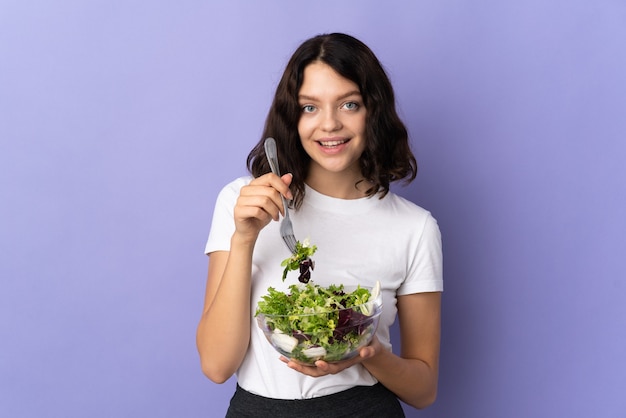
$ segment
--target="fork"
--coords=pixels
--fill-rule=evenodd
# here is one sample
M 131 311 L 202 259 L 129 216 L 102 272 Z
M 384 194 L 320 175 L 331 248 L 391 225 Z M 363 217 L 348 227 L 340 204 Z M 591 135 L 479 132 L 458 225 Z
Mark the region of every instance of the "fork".
M 296 239 L 293 230 L 293 226 L 289 214 L 287 201 L 281 193 L 281 198 L 284 210 L 284 216 L 280 226 L 280 233 L 284 242 L 292 254 L 296 254 Z M 280 177 L 276 144 L 274 138 L 269 137 L 264 141 L 264 146 L 267 158 L 273 173 Z

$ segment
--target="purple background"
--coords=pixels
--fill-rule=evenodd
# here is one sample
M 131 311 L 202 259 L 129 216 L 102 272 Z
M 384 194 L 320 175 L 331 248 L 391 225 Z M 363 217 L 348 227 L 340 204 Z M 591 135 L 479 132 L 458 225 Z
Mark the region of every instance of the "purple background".
M 400 111 L 410 130 L 420 166 L 417 182 L 397 191 L 434 212 L 444 236 L 446 290 L 444 294 L 440 391 L 437 403 L 423 412 L 407 409 L 408 417 L 626 417 L 626 291 L 624 269 L 626 241 L 626 5 L 623 1 L 535 0 L 513 2 L 456 0 L 319 2 L 268 1 L 256 2 L 147 1 L 0 1 L 0 417 L 223 417 L 234 382 L 219 386 L 202 377 L 195 347 L 195 329 L 202 306 L 207 262 L 203 253 L 216 193 L 226 182 L 244 173 L 246 152 L 259 139 L 271 95 L 289 55 L 302 40 L 320 32 L 346 31 L 368 43 L 386 66 L 396 88 Z

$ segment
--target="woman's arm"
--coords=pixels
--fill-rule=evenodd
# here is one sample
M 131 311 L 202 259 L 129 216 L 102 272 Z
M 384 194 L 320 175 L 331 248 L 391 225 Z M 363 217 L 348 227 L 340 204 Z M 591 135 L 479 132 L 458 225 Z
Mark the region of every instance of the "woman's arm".
M 398 396 L 404 402 L 417 408 L 424 408 L 430 405 L 435 401 L 437 393 L 439 352 L 440 348 L 440 320 L 441 292 L 412 294 L 398 297 L 397 305 L 401 339 L 401 355 L 397 356 L 387 350 L 383 349 L 363 361 L 363 365 L 384 385 Z
M 250 305 L 252 256 L 258 233 L 273 219 L 278 221 L 282 206 L 280 193 L 290 199 L 291 195 L 288 188 L 291 178 L 290 174 L 279 178 L 271 173 L 255 179 L 242 189 L 234 209 L 235 230 L 230 242 L 230 251 L 217 251 L 209 254 L 209 265 L 203 313 L 197 329 L 197 343 L 202 369 L 206 376 L 215 382 L 222 383 L 232 376 L 243 360 L 250 340 L 250 324 L 251 310 Z
M 281 358 L 291 368 L 311 376 L 319 376 L 338 373 L 348 367 L 360 362 L 374 377 L 406 403 L 419 409 L 427 407 L 435 401 L 437 392 L 439 351 L 440 347 L 441 292 L 411 294 L 398 297 L 397 304 L 401 338 L 401 355 L 397 356 L 387 349 L 375 338 L 370 345 L 361 349 L 360 356 L 353 359 L 337 363 L 316 362 L 315 366 L 303 366 L 285 358 Z

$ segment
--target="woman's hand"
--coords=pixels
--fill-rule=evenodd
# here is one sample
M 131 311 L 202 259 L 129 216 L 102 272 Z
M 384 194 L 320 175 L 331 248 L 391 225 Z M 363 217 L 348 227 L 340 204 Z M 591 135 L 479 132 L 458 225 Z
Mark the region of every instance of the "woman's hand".
M 242 187 L 234 209 L 234 218 L 236 230 L 236 234 L 251 241 L 255 240 L 261 230 L 272 220 L 278 220 L 281 213 L 283 213 L 283 207 L 281 199 L 281 194 L 290 201 L 293 197 L 289 189 L 292 179 L 292 174 L 286 174 L 279 178 L 279 177 L 272 173 L 268 173 L 253 180 L 247 185 Z
M 336 374 L 363 361 L 374 357 L 384 349 L 375 335 L 370 344 L 359 351 L 359 355 L 351 359 L 338 362 L 330 363 L 320 360 L 316 361 L 314 365 L 309 366 L 298 363 L 283 356 L 280 357 L 280 360 L 287 364 L 288 367 L 299 372 L 309 376 L 316 377 L 324 376 L 330 374 Z

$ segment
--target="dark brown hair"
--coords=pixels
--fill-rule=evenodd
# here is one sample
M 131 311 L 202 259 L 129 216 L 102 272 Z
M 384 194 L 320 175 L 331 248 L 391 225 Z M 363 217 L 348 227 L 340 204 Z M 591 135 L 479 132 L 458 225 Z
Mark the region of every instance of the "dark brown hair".
M 298 132 L 298 124 L 301 114 L 298 96 L 303 80 L 304 69 L 316 60 L 327 64 L 343 77 L 355 83 L 359 88 L 366 110 L 366 147 L 360 159 L 361 172 L 365 179 L 372 183 L 366 194 L 372 196 L 379 193 L 381 198 L 388 194 L 390 182 L 405 179 L 407 183 L 416 178 L 417 164 L 410 147 L 406 128 L 396 112 L 393 88 L 379 60 L 365 44 L 351 36 L 339 33 L 332 33 L 314 37 L 304 42 L 294 53 L 289 61 L 277 88 L 266 122 L 262 138 L 248 155 L 247 165 L 250 172 L 255 178 L 271 171 L 265 155 L 263 143 L 266 137 L 275 137 L 281 174 L 293 173 L 291 188 L 294 195 L 294 207 L 299 208 L 305 193 L 304 182 L 308 172 L 310 158 L 302 147 Z

